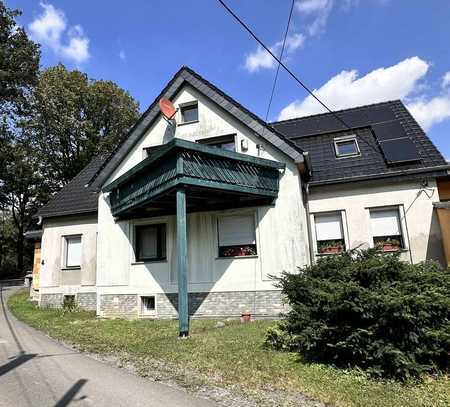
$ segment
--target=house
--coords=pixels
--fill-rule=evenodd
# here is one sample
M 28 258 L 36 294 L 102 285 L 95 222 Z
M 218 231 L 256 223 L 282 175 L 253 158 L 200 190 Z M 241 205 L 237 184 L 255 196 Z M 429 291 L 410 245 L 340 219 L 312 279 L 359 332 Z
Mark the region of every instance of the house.
M 247 311 L 256 317 L 275 317 L 285 309 L 280 292 L 271 279 L 284 271 L 292 272 L 320 257 L 359 247 L 375 246 L 384 251 L 400 251 L 403 258 L 414 263 L 431 259 L 445 263 L 440 228 L 434 203 L 440 201 L 437 182 L 447 176 L 449 166 L 401 102 L 395 101 L 268 124 L 189 68 L 182 66 L 112 154 L 97 157 L 39 211 L 43 231 L 42 240 L 39 302 L 41 306 L 61 306 L 65 298 L 74 296 L 81 307 L 94 310 L 102 317 L 135 317 L 176 318 L 179 310 L 180 334 L 187 334 L 188 314 L 194 317 L 238 316 Z M 174 120 L 168 120 L 162 116 L 158 103 L 161 98 L 169 98 L 177 109 Z

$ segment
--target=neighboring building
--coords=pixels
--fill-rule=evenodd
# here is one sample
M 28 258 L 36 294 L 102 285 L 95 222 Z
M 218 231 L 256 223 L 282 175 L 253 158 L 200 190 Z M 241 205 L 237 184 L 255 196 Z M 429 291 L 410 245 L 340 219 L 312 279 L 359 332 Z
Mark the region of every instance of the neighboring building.
M 196 317 L 238 316 L 247 310 L 257 317 L 274 317 L 284 310 L 282 297 L 270 278 L 311 263 L 316 257 L 345 250 L 376 245 L 383 250 L 401 250 L 403 259 L 414 262 L 432 259 L 445 263 L 439 226 L 433 203 L 440 201 L 436 180 L 447 175 L 448 165 L 400 101 L 389 102 L 337 112 L 339 120 L 330 113 L 267 124 L 193 71 L 183 66 L 110 156 L 96 158 L 39 212 L 43 226 L 40 306 L 61 306 L 65 295 L 75 295 L 80 306 L 94 310 L 102 317 L 118 316 L 171 318 L 177 316 L 178 298 L 183 316 L 188 296 L 189 313 Z M 178 109 L 174 120 L 168 122 L 161 114 L 158 102 L 163 97 L 171 100 Z

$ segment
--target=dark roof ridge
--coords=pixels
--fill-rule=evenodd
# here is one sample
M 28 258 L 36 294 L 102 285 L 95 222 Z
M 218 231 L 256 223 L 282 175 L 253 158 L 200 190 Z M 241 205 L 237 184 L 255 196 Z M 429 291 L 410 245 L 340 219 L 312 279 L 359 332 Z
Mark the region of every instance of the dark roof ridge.
M 362 105 L 344 109 L 337 110 L 333 110 L 332 113 L 328 112 L 318 113 L 310 115 L 296 117 L 294 118 L 277 121 L 267 123 L 271 126 L 274 124 L 278 124 L 291 122 L 305 119 L 309 119 L 317 117 L 330 115 L 353 111 L 360 109 L 368 108 L 390 104 L 401 102 L 401 99 L 392 99 L 394 100 L 389 100 L 381 102 L 378 102 L 370 104 Z

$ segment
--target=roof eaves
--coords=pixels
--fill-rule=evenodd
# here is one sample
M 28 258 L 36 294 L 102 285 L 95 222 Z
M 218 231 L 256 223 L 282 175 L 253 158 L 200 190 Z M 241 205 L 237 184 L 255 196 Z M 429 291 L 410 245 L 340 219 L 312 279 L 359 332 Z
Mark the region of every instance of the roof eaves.
M 324 180 L 319 181 L 315 181 L 309 182 L 309 187 L 315 187 L 327 185 L 339 184 L 348 183 L 365 180 L 383 179 L 384 178 L 403 177 L 411 175 L 420 174 L 429 174 L 433 176 L 439 176 L 444 175 L 446 171 L 450 169 L 450 165 L 443 165 L 432 167 L 420 168 L 391 172 L 387 172 L 374 174 L 362 175 Z

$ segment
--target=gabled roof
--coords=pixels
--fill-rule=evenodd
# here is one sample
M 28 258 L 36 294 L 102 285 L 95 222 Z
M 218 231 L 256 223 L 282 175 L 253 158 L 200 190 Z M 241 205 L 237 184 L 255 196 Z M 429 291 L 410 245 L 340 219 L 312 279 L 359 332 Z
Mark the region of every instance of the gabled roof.
M 441 167 L 447 164 L 443 157 L 401 101 L 396 100 L 348 109 L 335 112 L 352 130 L 348 130 L 332 113 L 327 113 L 309 116 L 271 123 L 273 127 L 309 154 L 312 166 L 311 185 L 318 184 L 345 182 L 363 179 L 402 176 L 413 173 L 442 171 Z M 397 165 L 389 165 L 385 159 L 372 129 L 383 124 L 393 122 L 399 123 L 398 130 L 408 137 L 414 144 L 420 160 Z M 356 135 L 361 154 L 359 157 L 337 158 L 334 145 L 334 138 L 347 135 Z
M 232 116 L 295 161 L 299 163 L 303 161 L 303 155 L 300 147 L 290 141 L 275 129 L 270 126 L 257 116 L 188 67 L 183 66 L 175 75 L 130 131 L 128 135 L 124 140 L 108 158 L 96 176 L 92 183 L 93 188 L 100 188 L 129 152 L 158 117 L 160 113 L 158 102 L 162 98 L 166 98 L 173 99 L 183 86 L 188 84 L 194 88 L 200 93 L 214 102 Z
M 98 204 L 98 198 L 99 192 L 88 185 L 92 178 L 98 171 L 107 157 L 101 156 L 94 157 L 88 165 L 71 181 L 60 190 L 56 195 L 51 198 L 49 202 L 38 211 L 37 216 L 44 218 L 73 215 L 78 214 L 84 214 L 97 212 Z

